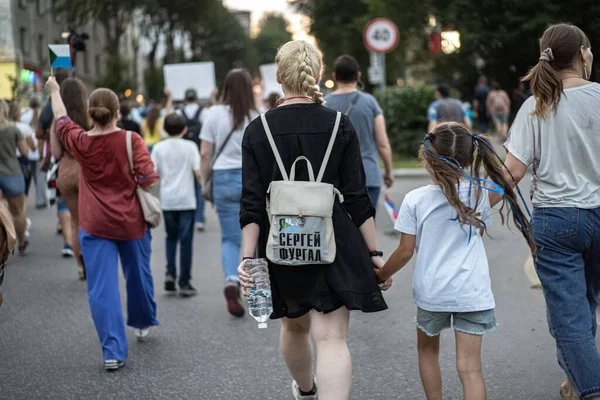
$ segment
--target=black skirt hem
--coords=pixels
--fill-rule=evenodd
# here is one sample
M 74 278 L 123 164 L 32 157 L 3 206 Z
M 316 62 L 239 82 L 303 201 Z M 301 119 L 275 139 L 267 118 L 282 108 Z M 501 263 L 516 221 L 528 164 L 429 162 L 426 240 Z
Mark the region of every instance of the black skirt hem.
M 360 311 L 364 313 L 373 313 L 387 310 L 388 308 L 387 304 L 383 303 L 385 304 L 379 305 L 364 306 L 354 305 L 338 304 L 333 307 L 325 307 L 315 306 L 307 307 L 301 311 L 293 313 L 286 312 L 283 310 L 277 312 L 275 311 L 271 314 L 270 319 L 273 320 L 284 318 L 294 319 L 299 318 L 307 314 L 311 311 L 314 310 L 321 313 L 326 314 L 336 311 L 342 307 L 346 307 L 350 311 Z

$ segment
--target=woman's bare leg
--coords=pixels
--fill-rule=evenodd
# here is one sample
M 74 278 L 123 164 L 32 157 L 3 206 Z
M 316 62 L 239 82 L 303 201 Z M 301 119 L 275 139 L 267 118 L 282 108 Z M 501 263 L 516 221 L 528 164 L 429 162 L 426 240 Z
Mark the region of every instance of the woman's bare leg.
M 347 343 L 347 338 L 349 319 L 349 312 L 347 308 L 343 307 L 335 311 L 327 314 L 313 312 L 312 329 L 312 334 L 317 346 L 317 366 L 318 392 L 320 400 L 343 400 L 349 398 L 352 376 L 352 367 L 351 358 Z
M 312 390 L 313 382 L 312 359 L 312 345 L 310 340 L 311 318 L 310 313 L 299 318 L 291 319 L 283 318 L 280 339 L 280 344 L 282 355 L 290 373 L 302 391 L 308 392 Z
M 81 254 L 81 249 L 79 239 L 79 226 L 78 203 L 78 193 L 68 193 L 67 195 L 63 194 L 63 201 L 67 204 L 71 217 L 71 231 L 72 245 L 73 249 L 79 268 L 80 276 L 83 276 L 83 264 Z M 63 226 L 63 229 L 67 229 L 67 228 Z
M 7 197 L 8 206 L 12 216 L 13 216 L 15 228 L 18 244 L 22 248 L 25 244 L 26 219 L 25 212 L 25 205 L 26 199 L 25 195 L 18 195 L 20 196 Z

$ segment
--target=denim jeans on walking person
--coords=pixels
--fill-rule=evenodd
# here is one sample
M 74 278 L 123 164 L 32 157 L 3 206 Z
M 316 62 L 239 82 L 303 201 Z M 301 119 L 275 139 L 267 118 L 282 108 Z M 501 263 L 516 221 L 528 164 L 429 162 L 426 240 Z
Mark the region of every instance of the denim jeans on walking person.
M 177 277 L 176 261 L 177 247 L 179 242 L 180 252 L 180 266 L 179 285 L 181 286 L 189 283 L 191 276 L 194 230 L 194 222 L 195 210 L 186 210 L 182 211 L 163 211 L 166 233 L 167 272 L 175 278 Z
M 236 169 L 232 170 L 214 170 L 213 181 L 214 203 L 218 214 L 221 230 L 221 243 L 222 265 L 226 282 L 231 280 L 240 281 L 237 272 L 237 268 L 240 262 L 240 256 L 242 240 L 242 235 L 239 220 L 241 195 L 242 191 L 242 173 L 241 169 Z
M 156 318 L 156 303 L 154 297 L 153 279 L 150 266 L 151 248 L 151 234 L 149 228 L 143 237 L 137 240 L 123 241 L 117 241 L 94 236 L 79 228 L 79 237 L 86 268 L 89 303 L 93 320 L 101 343 L 104 360 L 114 360 L 125 361 L 128 354 L 128 343 L 126 335 L 119 286 L 119 274 L 118 270 L 120 257 L 126 283 L 127 299 L 127 325 L 137 329 L 142 329 L 159 324 Z
M 534 235 L 537 246 L 536 270 L 542 284 L 547 307 L 547 315 L 550 332 L 556 341 L 558 361 L 582 398 L 600 396 L 600 358 L 595 339 L 597 327 L 596 314 L 600 298 L 600 209 L 556 208 L 535 208 L 532 221 Z
M 205 223 L 205 204 L 204 199 L 202 195 L 202 186 L 196 179 L 194 180 L 195 184 L 196 201 L 195 220 L 196 223 Z
M 376 212 L 377 210 L 378 202 L 380 195 L 381 191 L 381 187 L 379 186 L 368 186 L 367 189 L 372 204 L 375 209 Z

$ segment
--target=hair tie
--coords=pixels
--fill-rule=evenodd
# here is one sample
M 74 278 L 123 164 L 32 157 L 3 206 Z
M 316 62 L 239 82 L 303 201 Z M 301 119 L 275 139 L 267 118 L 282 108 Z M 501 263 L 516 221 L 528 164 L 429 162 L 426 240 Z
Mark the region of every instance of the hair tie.
M 549 46 L 548 48 L 547 48 L 543 51 L 542 52 L 540 56 L 539 61 L 544 61 L 551 62 L 555 60 L 552 50 Z

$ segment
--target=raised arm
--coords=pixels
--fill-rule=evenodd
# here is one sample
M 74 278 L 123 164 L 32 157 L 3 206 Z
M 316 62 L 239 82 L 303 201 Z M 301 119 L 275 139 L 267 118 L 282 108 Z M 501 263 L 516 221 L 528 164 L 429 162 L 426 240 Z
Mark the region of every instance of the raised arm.
M 67 115 L 66 109 L 62 99 L 60 95 L 60 87 L 56 81 L 56 78 L 51 76 L 48 80 L 46 84 L 46 91 L 50 94 L 54 119 L 57 120 Z

